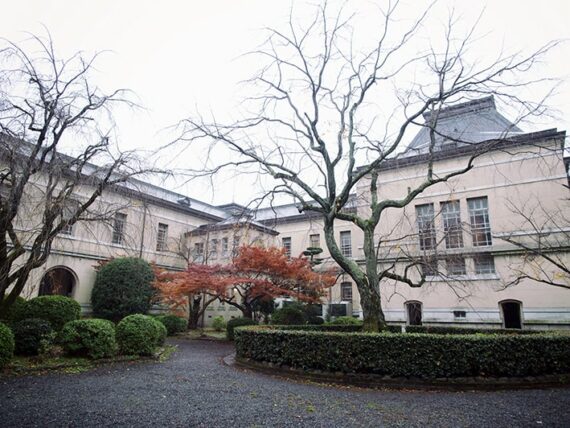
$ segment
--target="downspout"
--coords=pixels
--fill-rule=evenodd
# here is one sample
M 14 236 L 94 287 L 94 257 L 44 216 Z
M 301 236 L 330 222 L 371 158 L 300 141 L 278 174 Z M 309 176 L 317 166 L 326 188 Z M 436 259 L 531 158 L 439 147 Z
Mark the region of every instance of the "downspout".
M 146 222 L 147 208 L 146 201 L 143 200 L 143 215 L 142 228 L 140 240 L 139 256 L 142 260 L 143 255 L 144 243 L 144 239 Z

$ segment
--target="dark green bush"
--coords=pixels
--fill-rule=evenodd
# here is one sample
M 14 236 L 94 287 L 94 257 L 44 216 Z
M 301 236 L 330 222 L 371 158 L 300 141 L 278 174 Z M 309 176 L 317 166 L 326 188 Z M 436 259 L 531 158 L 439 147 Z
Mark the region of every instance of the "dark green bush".
M 22 296 L 18 296 L 14 302 L 0 318 L 8 323 L 12 322 L 16 320 L 20 320 L 25 319 L 21 315 L 22 310 L 25 305 L 26 301 Z M 6 297 L 3 299 L 6 300 Z
M 322 317 L 318 316 L 310 316 L 307 320 L 307 324 L 312 325 L 323 325 L 325 321 L 324 320 Z
M 67 322 L 79 319 L 81 312 L 81 308 L 78 302 L 68 297 L 56 295 L 51 295 L 47 296 L 40 296 L 27 301 L 19 312 L 18 316 L 22 319 L 37 318 L 45 320 L 49 322 L 55 331 L 60 331 Z
M 288 325 L 290 326 L 277 325 L 271 326 L 271 328 L 281 330 L 308 331 L 336 332 L 361 332 L 362 328 L 362 325 L 339 325 L 323 324 L 321 325 Z
M 530 330 L 508 329 L 473 328 L 465 327 L 456 327 L 434 326 L 406 326 L 406 332 L 411 333 L 445 334 L 531 334 L 544 333 L 545 331 Z
M 163 315 L 155 318 L 159 321 L 166 327 L 168 337 L 175 334 L 185 332 L 187 329 L 187 321 L 183 318 L 173 315 Z
M 63 347 L 66 352 L 70 355 L 86 356 L 95 359 L 114 356 L 117 351 L 117 343 L 115 337 L 115 325 L 110 321 L 102 319 L 83 319 L 69 322 L 63 328 L 59 336 L 59 342 Z
M 258 322 L 249 318 L 236 318 L 228 321 L 226 325 L 226 335 L 228 340 L 234 340 L 234 328 L 241 326 L 248 326 L 257 325 Z
M 223 331 L 226 327 L 226 322 L 222 316 L 216 316 L 213 320 L 213 322 L 212 327 L 213 327 L 215 331 Z
M 278 325 L 296 325 L 305 324 L 306 320 L 305 313 L 298 306 L 289 305 L 274 311 L 271 317 L 271 323 Z
M 116 331 L 116 339 L 121 353 L 127 355 L 151 355 L 155 352 L 156 348 L 162 344 L 167 333 L 163 324 L 150 316 L 135 314 L 126 317 L 117 324 Z
M 286 331 L 274 328 L 250 327 L 236 331 L 236 350 L 238 358 L 246 358 L 304 369 L 314 369 L 335 372 L 369 373 L 402 377 L 434 378 L 476 376 L 514 376 L 518 377 L 542 375 L 556 373 L 570 373 L 570 336 L 541 334 L 531 335 L 443 335 L 421 334 L 390 334 L 337 333 L 309 331 Z
M 340 316 L 329 322 L 329 324 L 334 325 L 358 325 L 362 326 L 363 325 L 363 321 L 357 318 L 355 318 L 351 316 Z
M 139 258 L 119 258 L 112 260 L 100 268 L 97 274 L 91 298 L 94 316 L 116 322 L 131 314 L 146 314 L 151 306 L 151 300 L 154 294 L 152 284 L 154 274 L 149 263 Z
M 42 319 L 33 318 L 29 319 L 25 319 L 14 323 L 11 328 L 14 335 L 15 343 L 15 353 L 18 355 L 38 355 L 42 349 L 44 349 L 52 343 L 54 338 L 54 333 L 50 323 Z
M 15 346 L 14 340 L 14 336 L 12 332 L 9 327 L 2 323 L 0 323 L 0 368 L 6 366 L 11 359 L 13 355 Z

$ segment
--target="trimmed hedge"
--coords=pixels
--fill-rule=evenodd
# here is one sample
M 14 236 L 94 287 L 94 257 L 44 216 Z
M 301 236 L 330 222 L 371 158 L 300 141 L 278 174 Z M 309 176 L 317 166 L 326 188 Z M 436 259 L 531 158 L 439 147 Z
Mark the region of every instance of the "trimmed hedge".
M 271 320 L 272 324 L 281 325 L 296 325 L 305 324 L 306 320 L 305 314 L 299 305 L 290 305 L 279 309 L 276 309 L 271 316 Z
M 11 328 L 14 335 L 15 343 L 15 353 L 18 355 L 38 355 L 42 349 L 51 344 L 54 338 L 53 330 L 49 322 L 45 320 L 36 318 L 29 319 L 24 319 L 13 324 Z
M 152 317 L 139 314 L 135 314 L 126 317 L 117 324 L 116 331 L 116 337 L 119 347 L 121 353 L 127 355 L 152 355 L 155 351 L 157 347 L 163 344 L 167 333 L 166 328 L 163 324 Z
M 545 331 L 533 330 L 509 329 L 500 329 L 480 328 L 458 327 L 432 326 L 406 326 L 406 332 L 411 333 L 443 334 L 501 334 L 532 334 L 545 333 Z
M 259 327 L 246 327 L 236 331 L 236 349 L 237 357 L 298 368 L 350 373 L 366 373 L 399 377 L 436 378 L 481 376 L 496 377 L 510 376 L 519 377 L 561 373 L 570 373 L 570 336 L 541 334 L 531 335 L 469 335 L 389 334 L 343 333 L 308 331 L 288 331 Z
M 86 356 L 90 358 L 95 359 L 114 356 L 118 348 L 115 336 L 115 326 L 111 321 L 100 319 L 83 319 L 69 322 L 64 327 L 59 336 L 59 342 L 63 347 L 66 352 L 70 355 Z
M 56 295 L 50 295 L 48 296 L 40 296 L 32 299 L 26 302 L 21 309 L 18 314 L 19 319 L 24 319 L 37 318 L 45 320 L 49 322 L 55 331 L 60 331 L 66 323 L 80 318 L 81 308 L 78 302 L 68 297 Z
M 213 320 L 212 327 L 213 327 L 215 331 L 223 331 L 226 327 L 226 322 L 223 316 L 215 316 Z
M 97 274 L 91 297 L 94 316 L 117 322 L 126 316 L 133 314 L 146 314 L 151 306 L 151 300 L 154 295 L 154 289 L 152 285 L 154 274 L 149 263 L 139 258 L 128 257 L 114 259 L 101 267 Z
M 14 302 L 2 316 L 1 319 L 9 323 L 18 320 L 25 319 L 21 316 L 21 312 L 26 302 L 25 298 L 18 296 Z M 6 300 L 6 297 L 3 299 Z
M 332 324 L 324 324 L 322 325 L 304 325 L 282 326 L 278 325 L 270 326 L 268 327 L 281 330 L 292 330 L 332 332 L 345 332 L 349 333 L 354 332 L 362 332 L 362 324 L 340 324 L 336 325 Z M 401 327 L 399 326 L 388 325 L 386 331 L 392 333 L 401 333 Z
M 159 321 L 166 327 L 168 337 L 175 334 L 185 332 L 187 329 L 187 323 L 186 319 L 173 315 L 163 315 L 155 318 Z
M 363 321 L 357 318 L 355 318 L 351 316 L 340 316 L 329 322 L 328 324 L 335 325 L 357 325 L 361 326 L 363 325 Z
M 0 322 L 0 368 L 3 368 L 10 361 L 13 356 L 15 345 L 14 336 L 10 328 L 4 324 Z
M 226 325 L 226 333 L 227 339 L 233 341 L 234 339 L 234 328 L 241 326 L 251 326 L 258 325 L 258 322 L 252 319 L 248 318 L 236 318 L 228 321 Z

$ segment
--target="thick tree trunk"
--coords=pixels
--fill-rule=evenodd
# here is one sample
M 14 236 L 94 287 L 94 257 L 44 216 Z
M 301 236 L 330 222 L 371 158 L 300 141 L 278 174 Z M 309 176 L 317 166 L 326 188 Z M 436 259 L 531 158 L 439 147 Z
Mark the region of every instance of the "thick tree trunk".
M 198 295 L 199 296 L 191 296 L 189 300 L 189 310 L 188 329 L 192 330 L 198 328 L 199 320 L 202 313 L 200 306 L 202 297 Z
M 370 228 L 363 230 L 365 235 L 364 249 L 366 262 L 365 271 L 353 260 L 343 255 L 334 238 L 334 226 L 333 221 L 325 221 L 325 225 L 324 230 L 326 243 L 332 257 L 347 274 L 354 280 L 359 292 L 364 321 L 363 330 L 369 332 L 378 332 L 384 329 L 386 325 L 384 314 L 382 310 L 379 284 L 379 280 L 373 233 L 373 229 Z

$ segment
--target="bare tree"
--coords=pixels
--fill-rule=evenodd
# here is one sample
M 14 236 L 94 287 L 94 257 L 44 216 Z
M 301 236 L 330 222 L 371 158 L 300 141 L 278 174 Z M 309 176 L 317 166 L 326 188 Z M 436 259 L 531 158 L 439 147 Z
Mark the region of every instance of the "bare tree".
M 2 67 L 0 74 L 0 317 L 22 292 L 32 271 L 45 263 L 59 234 L 64 234 L 77 222 L 100 222 L 112 219 L 118 208 L 100 201 L 102 193 L 111 189 L 120 190 L 120 184 L 145 171 L 132 153 L 121 152 L 111 141 L 113 127 L 111 108 L 116 103 L 134 106 L 125 96 L 127 91 L 121 89 L 105 95 L 92 81 L 91 73 L 98 55 L 87 58 L 78 53 L 67 59 L 59 59 L 50 38 L 32 37 L 20 45 L 5 40 L 5 46 L 0 52 Z
M 228 169 L 239 172 L 256 173 L 272 177 L 276 182 L 269 193 L 293 196 L 301 212 L 316 212 L 322 216 L 326 244 L 333 259 L 356 283 L 360 296 L 366 330 L 375 331 L 386 326 L 379 293 L 382 280 L 391 279 L 418 288 L 426 280 L 415 281 L 405 272 L 399 272 L 390 264 L 379 264 L 376 230 L 387 209 L 403 209 L 428 188 L 470 171 L 478 157 L 501 146 L 523 118 L 544 113 L 544 99 L 534 103 L 523 100 L 519 95 L 526 86 L 546 80 L 521 80 L 519 76 L 530 70 L 535 63 L 557 43 L 552 43 L 528 55 L 499 53 L 488 63 L 476 58 L 469 62 L 469 54 L 475 39 L 475 26 L 460 37 L 455 35 L 456 21 L 452 13 L 445 28 L 439 49 L 431 45 L 418 54 L 415 43 L 422 41 L 421 31 L 431 8 L 424 11 L 413 22 L 397 19 L 398 2 L 389 2 L 382 14 L 376 38 L 358 38 L 354 18 L 343 11 L 330 16 L 326 4 L 318 7 L 313 19 L 301 29 L 291 14 L 287 30 L 268 29 L 268 38 L 261 48 L 251 54 L 263 67 L 250 81 L 252 94 L 243 105 L 248 109 L 242 118 L 227 125 L 196 115 L 180 122 L 181 135 L 177 142 L 195 150 L 203 143 L 209 156 L 206 166 L 188 171 L 191 177 L 204 177 Z M 449 135 L 437 127 L 442 110 L 453 103 L 491 95 L 514 106 L 518 116 L 503 133 L 484 143 L 475 144 L 463 136 Z M 424 157 L 425 177 L 398 199 L 383 199 L 379 193 L 378 170 L 404 150 L 407 138 L 415 126 L 422 126 L 428 131 L 429 143 L 416 155 Z M 343 255 L 335 236 L 335 222 L 339 220 L 351 222 L 363 232 L 365 266 Z M 441 143 L 445 139 L 463 147 L 467 160 L 451 172 L 438 169 L 437 158 Z M 344 209 L 358 186 L 367 186 L 370 197 L 364 202 L 368 207 L 357 212 Z M 391 95 L 399 106 L 394 112 L 386 112 L 385 102 L 390 106 Z M 422 79 L 410 84 L 414 76 Z M 423 115 L 427 123 L 419 123 Z M 408 81 L 408 88 L 400 86 Z
M 509 265 L 511 272 L 511 279 L 505 283 L 506 287 L 518 284 L 527 279 L 546 285 L 570 290 L 570 200 L 559 201 L 560 208 L 556 211 L 546 207 L 538 201 L 523 205 L 511 203 L 509 208 L 518 226 L 515 232 L 498 236 L 498 238 L 513 245 L 522 255 Z

